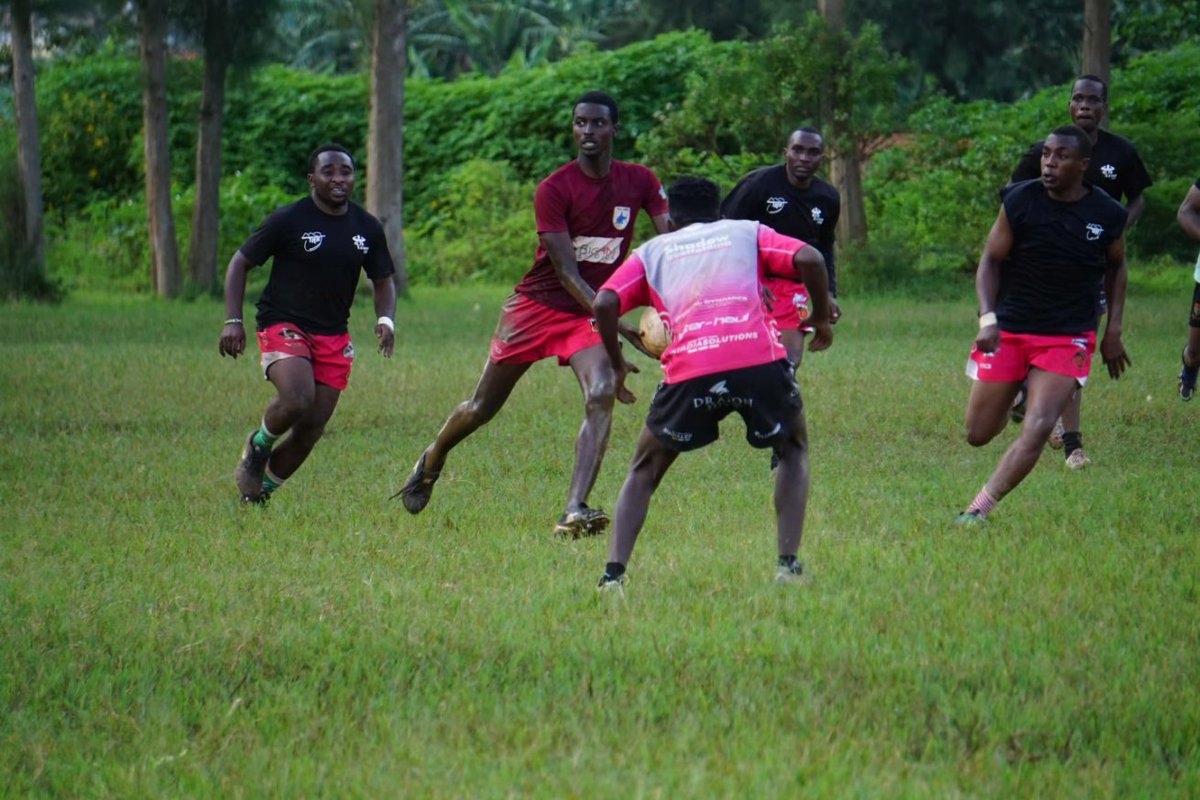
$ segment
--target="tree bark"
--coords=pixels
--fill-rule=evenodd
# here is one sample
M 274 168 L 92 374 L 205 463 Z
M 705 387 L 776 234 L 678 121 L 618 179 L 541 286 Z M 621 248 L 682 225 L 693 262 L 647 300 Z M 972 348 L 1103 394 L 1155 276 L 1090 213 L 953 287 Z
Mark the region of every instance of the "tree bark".
M 41 184 L 40 146 L 35 91 L 35 77 L 32 53 L 33 49 L 31 7 L 29 0 L 13 0 L 12 7 L 13 90 L 17 123 L 18 171 L 21 188 L 24 241 L 26 253 L 31 262 L 23 274 L 44 277 L 44 257 L 43 200 Z
M 375 0 L 370 83 L 370 110 L 367 149 L 367 175 L 366 208 L 381 221 L 396 269 L 395 281 L 398 293 L 407 294 L 406 254 L 403 237 L 403 148 L 404 78 L 406 71 L 406 28 L 407 0 Z
M 179 295 L 182 282 L 171 200 L 166 73 L 166 34 L 167 24 L 165 0 L 138 0 L 142 73 L 145 170 L 153 288 L 160 296 L 169 298 Z
M 1089 74 L 1099 76 L 1107 85 L 1110 80 L 1112 32 L 1112 0 L 1084 0 L 1084 22 L 1082 44 L 1083 57 L 1081 74 Z M 1100 125 L 1108 125 L 1108 114 L 1106 110 Z
M 867 238 L 867 226 L 862 181 L 861 153 L 854 133 L 841 122 L 837 106 L 840 101 L 836 89 L 836 79 L 831 76 L 825 89 L 822 113 L 827 143 L 831 144 L 830 171 L 831 180 L 841 195 L 841 214 L 839 219 L 837 235 L 839 243 L 864 243 Z M 845 29 L 846 15 L 846 0 L 818 0 L 818 6 L 832 36 L 840 37 Z
M 226 79 L 230 58 L 226 26 L 229 21 L 227 0 L 205 0 L 205 15 L 203 31 L 204 57 L 203 83 L 195 166 L 195 203 L 193 209 L 189 251 L 189 272 L 192 284 L 209 290 L 217 284 L 220 202 L 221 154 Z

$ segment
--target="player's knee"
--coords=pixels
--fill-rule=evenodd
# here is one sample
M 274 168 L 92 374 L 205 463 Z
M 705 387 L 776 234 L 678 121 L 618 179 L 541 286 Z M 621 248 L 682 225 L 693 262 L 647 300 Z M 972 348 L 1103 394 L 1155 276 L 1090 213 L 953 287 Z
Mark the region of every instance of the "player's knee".
M 490 402 L 486 398 L 474 397 L 460 404 L 458 412 L 468 420 L 472 426 L 477 427 L 485 424 L 492 420 L 500 410 L 501 404 Z
M 290 391 L 279 396 L 278 400 L 284 412 L 293 418 L 303 416 L 311 410 L 315 403 L 315 391 Z
M 994 438 L 995 434 L 992 430 L 987 430 L 976 425 L 968 424 L 965 429 L 965 437 L 968 444 L 974 447 L 980 447 L 986 445 Z
M 585 393 L 585 404 L 590 408 L 612 408 L 615 401 L 616 386 L 615 379 L 598 379 L 590 384 Z

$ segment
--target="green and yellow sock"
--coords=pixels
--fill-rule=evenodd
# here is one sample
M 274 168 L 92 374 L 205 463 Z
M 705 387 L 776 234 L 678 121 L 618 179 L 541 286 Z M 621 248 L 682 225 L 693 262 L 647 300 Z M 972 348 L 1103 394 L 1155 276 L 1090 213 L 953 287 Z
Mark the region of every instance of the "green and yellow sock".
M 263 479 L 263 495 L 269 497 L 285 483 L 285 479 L 280 478 L 273 474 L 269 467 L 265 471 Z
M 281 436 L 272 434 L 267 427 L 264 419 L 261 424 L 259 429 L 254 436 L 254 441 L 257 446 L 270 450 L 274 444 Z

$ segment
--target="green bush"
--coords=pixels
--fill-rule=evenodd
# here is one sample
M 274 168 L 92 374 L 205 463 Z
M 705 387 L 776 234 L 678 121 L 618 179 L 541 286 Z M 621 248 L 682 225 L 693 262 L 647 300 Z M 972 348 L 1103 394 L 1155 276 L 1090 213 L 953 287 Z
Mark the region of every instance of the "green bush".
M 445 194 L 434 201 L 425 222 L 408 230 L 407 241 L 410 280 L 414 283 L 457 283 L 467 280 L 515 283 L 531 265 L 537 242 L 533 205 L 535 185 L 518 179 L 514 170 L 504 162 L 473 160 L 462 165 L 448 176 Z

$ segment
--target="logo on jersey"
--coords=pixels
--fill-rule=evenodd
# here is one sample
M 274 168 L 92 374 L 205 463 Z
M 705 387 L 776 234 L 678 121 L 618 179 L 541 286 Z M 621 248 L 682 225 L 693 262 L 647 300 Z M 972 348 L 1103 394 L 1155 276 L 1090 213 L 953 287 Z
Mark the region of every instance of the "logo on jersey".
M 613 210 L 613 227 L 619 230 L 624 230 L 630 222 L 631 216 L 631 208 L 624 206 L 616 206 Z
M 577 236 L 572 239 L 577 261 L 607 264 L 615 264 L 619 258 L 622 239 L 617 237 L 605 237 Z
M 778 196 L 772 196 L 767 199 L 766 204 L 767 214 L 777 214 L 783 211 L 789 201 L 786 198 Z
M 365 254 L 369 252 L 369 248 L 367 245 L 365 237 L 361 235 L 356 235 L 352 237 L 352 241 L 356 248 Z
M 322 245 L 326 235 L 320 232 L 306 232 L 301 234 L 303 245 L 305 252 L 314 252 Z
M 1117 170 L 1115 166 L 1111 164 L 1106 164 L 1101 166 L 1100 171 L 1103 177 L 1108 180 L 1115 180 L 1117 177 Z
M 822 225 L 824 221 L 823 213 L 819 207 L 814 207 L 811 211 L 811 217 L 813 222 L 818 225 Z
M 1095 241 L 1099 240 L 1105 229 L 1100 225 L 1095 223 L 1087 223 L 1085 226 L 1087 241 Z
M 710 387 L 709 392 L 716 395 L 725 395 L 729 393 L 725 380 L 722 380 Z

